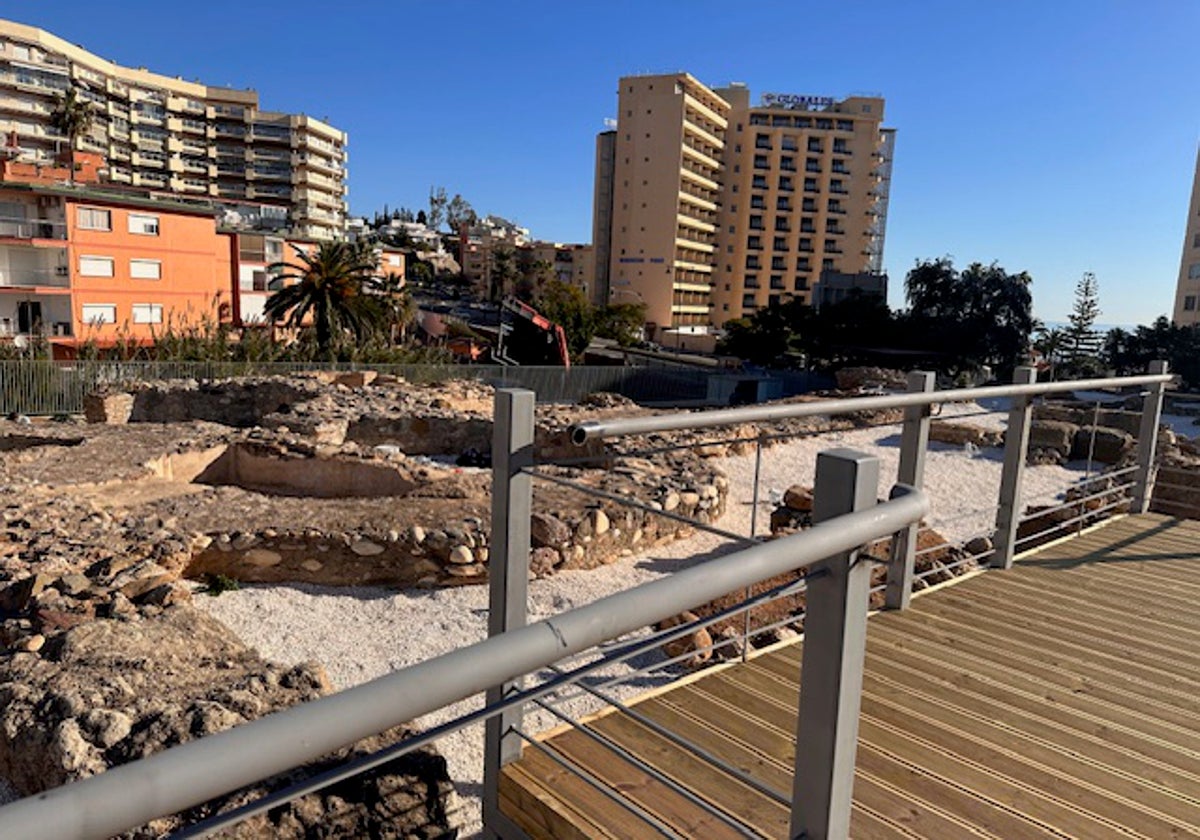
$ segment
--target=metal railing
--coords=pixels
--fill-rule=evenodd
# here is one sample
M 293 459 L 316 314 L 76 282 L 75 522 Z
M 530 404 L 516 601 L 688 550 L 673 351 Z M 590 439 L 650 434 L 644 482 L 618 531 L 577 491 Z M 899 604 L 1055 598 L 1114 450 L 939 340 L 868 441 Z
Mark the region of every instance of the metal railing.
M 489 705 L 466 722 L 487 716 L 491 759 L 519 751 L 520 729 L 508 720 L 514 707 L 548 693 L 567 681 L 551 680 L 526 693 L 513 688 L 520 677 L 685 610 L 697 600 L 709 600 L 788 571 L 808 569 L 814 603 L 809 616 L 811 656 L 805 660 L 804 676 L 811 686 L 833 681 L 826 676 L 843 668 L 842 644 L 821 644 L 826 632 L 842 639 L 844 626 L 865 640 L 867 565 L 853 563 L 858 545 L 893 532 L 920 518 L 929 507 L 922 493 L 902 489 L 893 500 L 875 507 L 876 459 L 843 450 L 824 454 L 818 482 L 825 500 L 821 524 L 792 538 L 765 543 L 608 597 L 530 625 L 524 625 L 524 597 L 528 551 L 528 482 L 525 464 L 531 442 L 533 395 L 527 392 L 500 392 L 496 438 L 508 440 L 497 452 L 500 493 L 493 504 L 505 513 L 494 540 L 491 633 L 488 639 L 353 688 L 163 752 L 153 756 L 0 808 L 0 834 L 7 838 L 101 838 L 136 827 L 162 815 L 174 813 L 317 758 L 340 747 L 487 690 Z M 813 745 L 798 758 L 798 775 L 807 777 L 853 740 L 858 714 L 840 696 L 809 709 L 822 692 L 809 692 L 801 702 L 801 739 Z M 815 824 L 827 813 L 849 807 L 847 780 L 832 778 L 827 792 L 809 785 L 798 799 L 800 825 Z M 823 749 L 829 725 L 840 735 Z M 213 831 L 229 818 L 222 815 L 204 829 Z M 495 810 L 489 825 L 504 821 Z M 509 426 L 507 418 L 531 421 Z M 271 806 L 256 802 L 254 811 Z
M 537 749 L 670 837 L 678 834 L 531 733 L 523 710 L 535 707 L 604 744 L 607 739 L 565 707 L 570 700 L 586 696 L 638 721 L 643 717 L 614 693 L 630 675 L 610 673 L 618 665 L 640 661 L 635 676 L 671 678 L 675 667 L 697 650 L 644 662 L 666 644 L 741 617 L 742 632 L 712 637 L 708 652 L 740 645 L 743 659 L 750 635 L 797 622 L 793 613 L 751 630 L 749 612 L 778 600 L 803 596 L 805 638 L 799 715 L 796 778 L 810 781 L 789 791 L 777 791 L 655 723 L 654 731 L 792 810 L 792 836 L 844 836 L 848 826 L 868 598 L 873 595 L 900 609 L 923 578 L 914 572 L 918 558 L 934 549 L 916 549 L 930 503 L 921 491 L 933 407 L 946 402 L 1011 396 L 998 503 L 962 515 L 988 517 L 996 526 L 995 548 L 922 573 L 926 576 L 978 562 L 1006 569 L 1021 545 L 1022 484 L 1033 398 L 1046 393 L 1114 386 L 1145 386 L 1137 464 L 1095 477 L 1089 472 L 1062 507 L 1082 518 L 1098 514 L 1117 495 L 1134 511 L 1144 511 L 1154 486 L 1153 460 L 1163 386 L 1170 378 L 1160 362 L 1149 376 L 1038 385 L 1029 370 L 1018 370 L 1016 385 L 936 392 L 931 373 L 912 373 L 907 394 L 589 422 L 572 427 L 575 442 L 608 441 L 605 451 L 536 461 L 534 453 L 534 393 L 498 391 L 493 436 L 493 494 L 488 640 L 390 675 L 373 682 L 0 809 L 0 836 L 106 836 L 210 799 L 485 690 L 486 705 L 414 738 L 197 824 L 180 836 L 202 836 L 395 758 L 469 724 L 485 721 L 483 812 L 487 836 L 511 840 L 528 836 L 499 806 L 501 768 L 520 756 L 523 746 Z M 740 550 L 527 626 L 533 482 L 545 481 L 736 541 Z M 756 456 L 750 534 L 743 535 L 577 481 L 571 468 L 707 446 L 702 436 L 666 441 L 654 436 L 639 448 L 623 443 L 625 437 L 669 431 L 684 433 L 729 426 L 738 429 L 723 442 L 754 444 Z M 759 424 L 904 407 L 895 498 L 876 507 L 879 460 L 844 449 L 818 455 L 812 528 L 793 536 L 760 543 L 756 526 L 763 445 L 818 431 L 783 426 L 746 432 L 742 424 Z M 892 535 L 885 582 L 872 586 L 872 563 L 856 561 L 861 545 Z M 645 633 L 647 626 L 740 591 L 743 599 L 672 627 Z M 736 828 L 736 818 L 695 796 L 676 780 L 654 777 L 717 820 Z M 638 767 L 653 776 L 655 768 L 629 755 Z M 751 591 L 764 581 L 775 581 L 768 590 Z M 866 425 L 894 423 L 887 417 Z

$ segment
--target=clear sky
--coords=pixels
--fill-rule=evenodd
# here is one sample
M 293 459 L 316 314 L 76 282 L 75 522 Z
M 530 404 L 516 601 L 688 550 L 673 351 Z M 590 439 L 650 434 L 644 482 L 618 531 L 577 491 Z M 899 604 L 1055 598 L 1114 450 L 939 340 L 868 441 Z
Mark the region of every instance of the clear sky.
M 1127 2 L 1059 0 L 841 2 L 560 0 L 556 2 L 245 2 L 4 0 L 0 15 L 47 29 L 112 61 L 213 84 L 256 88 L 266 109 L 307 112 L 350 132 L 351 213 L 425 204 L 431 184 L 462 193 L 478 211 L 511 217 L 545 240 L 590 241 L 594 136 L 616 112 L 617 79 L 624 74 L 686 70 L 711 86 L 745 81 L 755 97 L 765 91 L 833 95 L 879 91 L 887 100 L 886 124 L 898 130 L 885 258 L 895 306 L 902 304 L 902 279 L 915 259 L 951 255 L 958 264 L 997 261 L 1010 271 L 1030 271 L 1037 315 L 1048 321 L 1064 320 L 1082 271 L 1096 272 L 1105 323 L 1143 323 L 1171 310 L 1200 126 L 1200 93 L 1193 52 L 1200 33 L 1200 4 L 1190 0 Z

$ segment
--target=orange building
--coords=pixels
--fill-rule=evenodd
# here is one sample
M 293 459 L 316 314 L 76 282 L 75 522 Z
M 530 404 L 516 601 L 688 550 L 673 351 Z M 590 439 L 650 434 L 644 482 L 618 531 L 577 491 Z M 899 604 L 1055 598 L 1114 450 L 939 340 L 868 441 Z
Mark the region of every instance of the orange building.
M 104 348 L 124 339 L 146 344 L 169 327 L 218 319 L 222 306 L 230 308 L 231 253 L 228 238 L 217 231 L 213 210 L 207 206 L 134 198 L 85 186 L 0 183 L 0 336 L 20 341 L 43 336 L 51 343 L 55 357 L 70 357 L 84 341 Z

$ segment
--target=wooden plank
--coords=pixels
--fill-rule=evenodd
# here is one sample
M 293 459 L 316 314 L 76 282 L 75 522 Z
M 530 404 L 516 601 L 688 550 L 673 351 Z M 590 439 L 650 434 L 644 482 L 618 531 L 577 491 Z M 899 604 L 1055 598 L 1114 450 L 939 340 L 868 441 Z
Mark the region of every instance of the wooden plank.
M 505 767 L 501 780 L 502 794 L 515 810 L 504 809 L 505 813 L 537 840 L 544 836 L 554 840 L 559 837 L 640 838 L 662 838 L 661 833 L 638 817 L 615 803 L 580 777 L 568 771 L 534 748 L 526 748 L 520 760 Z
M 714 757 L 721 760 L 790 800 L 793 780 L 793 765 L 781 759 L 777 760 L 752 748 L 745 742 L 731 735 L 725 728 L 726 721 L 733 717 L 718 704 L 710 703 L 702 705 L 678 706 L 669 702 L 669 697 L 661 696 L 648 703 L 639 704 L 637 711 L 673 734 L 685 739 Z
M 628 717 L 614 715 L 596 723 L 594 728 L 667 777 L 678 781 L 691 791 L 720 810 L 736 815 L 751 827 L 768 836 L 778 836 L 786 834 L 790 817 L 790 806 L 778 802 L 690 752 L 683 750 L 651 729 Z M 790 798 L 790 785 L 783 789 Z
M 1071 837 L 1102 837 L 1117 833 L 1118 826 L 1075 808 L 1056 795 L 1056 789 L 1039 790 L 1024 784 L 1019 780 L 1005 777 L 967 757 L 952 754 L 913 734 L 896 729 L 865 715 L 860 721 L 860 736 L 864 744 L 903 758 L 926 774 L 939 778 L 1015 813 L 1023 815 L 1030 821 L 1053 827 Z M 1129 835 L 1147 837 L 1153 836 L 1130 831 Z
M 690 837 L 739 838 L 741 834 L 668 786 L 649 775 L 641 768 L 631 763 L 579 732 L 567 732 L 554 738 L 552 746 L 570 760 L 581 766 L 627 798 L 653 814 L 680 834 Z M 770 821 L 776 826 L 781 822 L 777 815 L 784 810 L 775 805 L 776 819 Z M 638 759 L 647 760 L 647 755 L 639 754 Z M 783 829 L 786 830 L 786 813 L 783 818 Z M 719 810 L 730 812 L 727 805 Z M 605 720 L 617 720 L 613 715 Z M 687 776 L 689 789 L 692 780 Z M 726 787 L 733 785 L 727 780 Z
M 878 695 L 921 714 L 935 708 L 952 724 L 976 732 L 991 731 L 994 735 L 994 742 L 1002 746 L 1015 739 L 1026 738 L 1055 747 L 1065 754 L 1067 765 L 1082 760 L 1106 765 L 1129 777 L 1190 798 L 1200 789 L 1200 765 L 1182 770 L 1174 764 L 1152 760 L 1132 750 L 1120 747 L 1107 738 L 1074 729 L 1051 719 L 1032 714 L 1014 705 L 1006 694 L 971 691 L 945 679 L 944 674 L 924 669 L 904 673 L 903 663 L 892 661 L 889 654 L 887 666 L 874 665 L 868 676 L 870 688 Z M 891 667 L 900 673 L 888 673 Z
M 1149 691 L 1145 685 L 1108 669 L 1096 668 L 1084 663 L 1068 667 L 1057 659 L 1041 656 L 1036 651 L 1014 650 L 993 644 L 990 638 L 980 638 L 962 633 L 953 624 L 937 625 L 929 621 L 921 621 L 918 630 L 907 624 L 879 625 L 873 627 L 868 638 L 869 642 L 885 643 L 900 650 L 911 650 L 939 657 L 953 653 L 956 666 L 992 675 L 996 679 L 1010 684 L 1023 679 L 1033 679 L 1077 693 L 1085 692 L 1095 698 L 1181 726 L 1190 726 L 1194 716 L 1200 712 L 1200 696 Z
M 939 664 L 952 670 L 960 665 L 952 653 L 941 651 L 927 653 L 894 647 L 881 651 L 873 665 L 881 675 L 902 670 L 909 672 L 917 681 L 942 679 L 958 691 L 969 691 L 1075 730 L 1104 738 L 1158 761 L 1185 768 L 1200 756 L 1196 749 L 1199 734 L 1168 725 L 1126 709 L 1120 709 L 1079 696 L 1074 692 L 1048 688 L 1017 676 L 1006 676 L 999 680 L 964 670 L 948 673 L 938 671 Z M 868 656 L 876 655 L 869 641 Z
M 937 602 L 927 601 L 907 611 L 906 618 L 915 622 L 930 618 L 940 619 L 958 626 L 962 632 L 987 633 L 998 643 L 1037 651 L 1046 656 L 1053 656 L 1064 663 L 1089 662 L 1123 673 L 1129 678 L 1164 691 L 1182 692 L 1185 696 L 1195 692 L 1195 684 L 1186 674 L 1158 663 L 1149 663 L 1131 646 L 1087 645 L 1047 634 L 1045 626 L 1034 628 L 1022 626 L 1021 622 L 993 615 L 983 609 L 975 609 L 961 601 L 949 602 L 949 593 Z
M 968 620 L 977 626 L 1006 627 L 1009 635 L 1018 638 L 1041 637 L 1046 645 L 1053 643 L 1072 655 L 1124 663 L 1125 668 L 1150 681 L 1157 682 L 1165 677 L 1171 682 L 1182 680 L 1185 685 L 1196 672 L 1197 663 L 1187 656 L 1172 655 L 1176 651 L 1163 651 L 1144 643 L 1141 637 L 1129 633 L 1104 635 L 1078 629 L 1063 621 L 1047 622 L 1045 614 L 1031 613 L 1015 605 L 1003 606 L 974 595 L 969 598 L 954 597 L 948 593 L 937 604 L 924 606 L 920 612 Z
M 1076 587 L 1053 587 L 1042 581 L 1035 581 L 1022 575 L 1005 574 L 995 575 L 987 589 L 988 593 L 1017 603 L 1037 597 L 1055 602 L 1063 612 L 1074 611 L 1082 614 L 1090 611 L 1099 616 L 1127 622 L 1130 632 L 1151 633 L 1155 636 L 1190 641 L 1200 638 L 1200 630 L 1186 622 L 1177 625 L 1171 621 L 1178 614 L 1157 608 L 1134 605 L 1122 599 L 1118 592 L 1104 598 L 1082 595 Z
M 915 763 L 881 749 L 867 739 L 861 737 L 856 760 L 857 778 L 867 776 L 883 782 L 917 800 L 937 803 L 940 811 L 989 835 L 1006 840 L 1039 840 L 1050 837 L 1062 838 L 1062 834 L 1054 831 L 1046 824 L 1033 820 L 1016 810 L 1008 808 L 986 795 L 980 795 L 951 779 L 929 773 Z M 964 836 L 947 833 L 946 837 Z
M 914 695 L 897 695 L 891 686 L 873 683 L 863 699 L 863 715 L 901 731 L 921 733 L 921 737 L 940 749 L 958 756 L 968 756 L 991 772 L 1040 790 L 1047 790 L 1076 809 L 1161 838 L 1181 829 L 1200 828 L 1192 819 L 1200 810 L 1200 801 L 1137 780 L 1100 763 L 1088 761 L 1006 727 L 992 725 L 988 721 L 944 707 L 912 703 Z M 923 709 L 938 708 L 937 716 L 922 714 Z

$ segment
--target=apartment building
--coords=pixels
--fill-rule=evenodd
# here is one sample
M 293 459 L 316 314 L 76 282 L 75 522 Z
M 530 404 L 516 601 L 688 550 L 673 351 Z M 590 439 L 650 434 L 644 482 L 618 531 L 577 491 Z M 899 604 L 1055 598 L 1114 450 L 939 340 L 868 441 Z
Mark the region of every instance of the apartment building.
M 56 358 L 70 358 L 81 343 L 92 342 L 103 348 L 123 339 L 146 343 L 169 326 L 217 319 L 230 304 L 231 255 L 227 237 L 218 232 L 213 210 L 192 204 L 145 199 L 84 187 L 67 188 L 34 183 L 0 183 L 0 338 L 21 342 L 44 336 Z
M 40 29 L 0 19 L 0 126 L 8 156 L 34 164 L 50 164 L 66 150 L 67 140 L 50 125 L 56 96 L 71 88 L 92 107 L 93 119 L 89 132 L 78 140 L 78 150 L 105 157 L 104 181 L 152 196 L 216 201 L 226 212 L 225 223 L 240 227 L 285 230 L 294 236 L 325 239 L 343 236 L 346 220 L 346 133 L 314 117 L 262 110 L 255 91 L 215 87 L 114 64 Z
M 1173 320 L 1175 324 L 1182 326 L 1200 325 L 1200 151 L 1198 151 L 1181 259 L 1173 310 Z
M 612 193 L 607 292 L 610 300 L 645 302 L 648 322 L 659 340 L 665 330 L 698 337 L 769 304 L 795 298 L 810 302 L 824 271 L 834 275 L 881 275 L 894 131 L 883 127 L 884 99 L 857 95 L 839 101 L 829 97 L 765 94 L 755 106 L 744 84 L 712 90 L 687 73 L 621 78 L 617 127 L 610 140 L 598 140 L 596 207 L 603 205 L 609 179 Z M 611 144 L 611 176 L 602 166 Z M 606 234 L 597 215 L 597 243 Z

